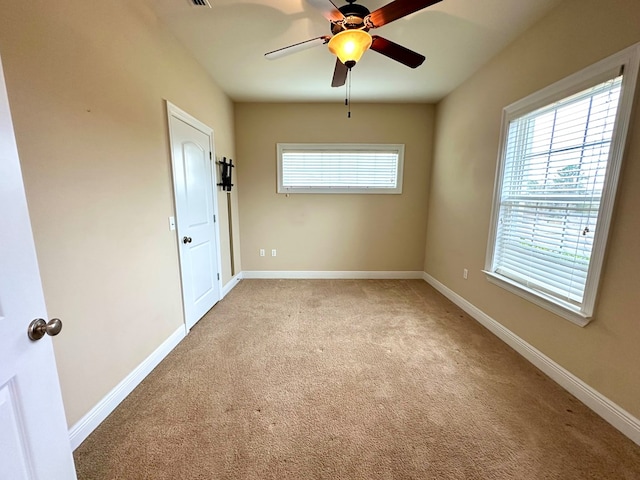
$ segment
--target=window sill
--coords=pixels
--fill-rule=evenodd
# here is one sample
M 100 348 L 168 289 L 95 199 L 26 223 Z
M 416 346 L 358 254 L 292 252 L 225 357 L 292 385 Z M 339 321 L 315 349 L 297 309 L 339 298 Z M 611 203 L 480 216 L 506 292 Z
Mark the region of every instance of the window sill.
M 349 187 L 294 187 L 278 186 L 277 191 L 278 194 L 386 194 L 402 194 L 402 187 L 390 188 L 371 188 Z
M 483 269 L 488 281 L 517 295 L 569 321 L 581 327 L 586 326 L 594 317 L 588 316 L 578 310 L 573 306 L 560 301 L 535 290 L 525 287 L 507 278 L 495 273 Z

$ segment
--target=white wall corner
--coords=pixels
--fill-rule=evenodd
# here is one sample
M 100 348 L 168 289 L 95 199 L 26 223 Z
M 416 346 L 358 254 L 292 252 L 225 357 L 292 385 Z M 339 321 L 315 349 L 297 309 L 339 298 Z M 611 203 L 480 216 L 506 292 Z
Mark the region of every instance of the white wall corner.
M 548 357 L 462 297 L 428 274 L 423 271 L 423 279 L 459 307 L 525 358 L 609 423 L 634 442 L 640 446 L 640 420 L 616 404 Z
M 100 424 L 146 377 L 180 342 L 185 336 L 185 329 L 182 325 L 172 334 L 150 355 L 130 373 L 84 416 L 70 428 L 69 434 L 72 451 L 76 449 Z

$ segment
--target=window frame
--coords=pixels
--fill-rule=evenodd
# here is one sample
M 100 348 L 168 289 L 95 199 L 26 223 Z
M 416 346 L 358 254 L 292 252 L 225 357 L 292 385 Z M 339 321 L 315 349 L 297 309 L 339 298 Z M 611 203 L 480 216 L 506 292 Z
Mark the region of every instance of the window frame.
M 622 163 L 628 141 L 628 132 L 633 107 L 640 61 L 640 42 L 505 107 L 502 113 L 502 120 L 491 216 L 484 272 L 488 281 L 499 286 L 580 326 L 586 326 L 594 317 L 598 291 Z M 501 202 L 509 129 L 511 121 L 568 97 L 604 81 L 616 69 L 622 69 L 623 77 L 617 116 L 613 131 L 600 206 L 582 303 L 578 306 L 531 288 L 496 272 L 495 259 Z
M 402 194 L 404 162 L 404 144 L 369 144 L 347 143 L 277 143 L 277 193 L 288 194 Z M 386 153 L 391 152 L 397 153 L 396 188 L 389 188 L 363 187 L 359 186 L 349 187 L 287 187 L 283 185 L 283 154 L 288 150 L 315 152 L 382 152 Z

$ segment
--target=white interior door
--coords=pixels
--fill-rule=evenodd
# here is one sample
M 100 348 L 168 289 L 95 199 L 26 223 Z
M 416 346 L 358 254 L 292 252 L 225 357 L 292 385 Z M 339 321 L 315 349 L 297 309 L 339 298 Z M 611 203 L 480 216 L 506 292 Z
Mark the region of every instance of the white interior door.
M 29 340 L 27 330 L 32 320 L 38 318 L 47 319 L 47 315 L 27 207 L 2 68 L 0 62 L 0 216 L 2 223 L 0 230 L 0 480 L 36 479 L 41 480 L 57 479 L 64 480 L 76 478 L 52 345 L 51 338 L 47 335 L 37 341 Z
M 175 198 L 183 299 L 186 328 L 190 329 L 220 298 L 221 286 L 219 267 L 220 263 L 219 234 L 216 221 L 217 217 L 217 205 L 214 187 L 215 179 L 213 164 L 213 133 L 211 129 L 171 104 L 167 102 L 168 108 Z

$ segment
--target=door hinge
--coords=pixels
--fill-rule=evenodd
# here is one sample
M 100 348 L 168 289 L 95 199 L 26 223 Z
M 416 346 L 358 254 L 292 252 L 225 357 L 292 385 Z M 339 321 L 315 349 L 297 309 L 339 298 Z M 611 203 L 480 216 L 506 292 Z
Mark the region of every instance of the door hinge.
M 210 160 L 212 160 L 212 152 L 209 152 Z
M 220 275 L 221 274 L 217 273 L 217 280 L 220 280 Z
M 213 218 L 214 223 L 216 223 L 216 216 L 214 213 Z

